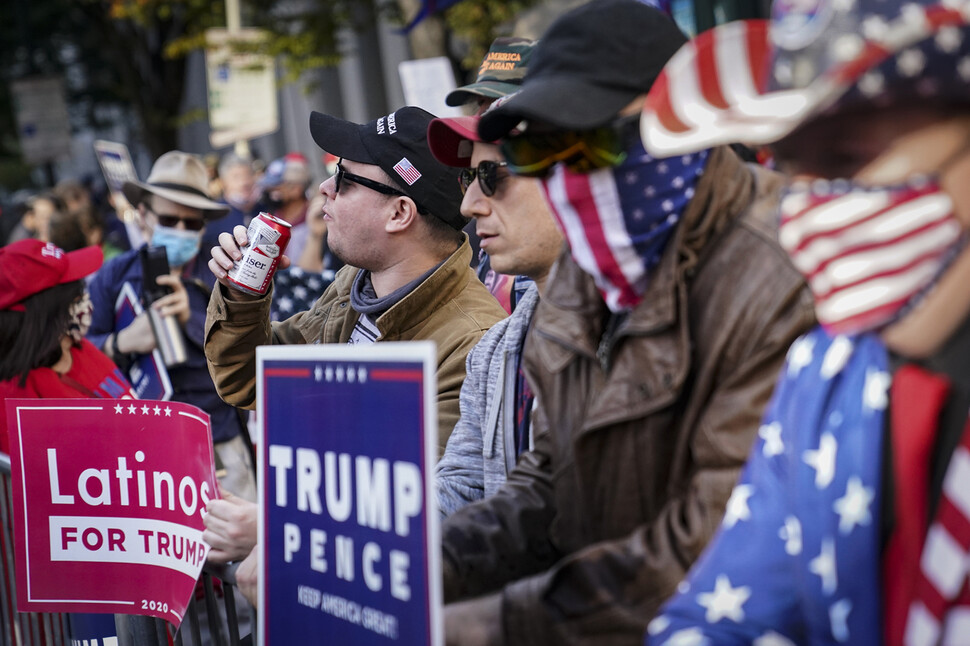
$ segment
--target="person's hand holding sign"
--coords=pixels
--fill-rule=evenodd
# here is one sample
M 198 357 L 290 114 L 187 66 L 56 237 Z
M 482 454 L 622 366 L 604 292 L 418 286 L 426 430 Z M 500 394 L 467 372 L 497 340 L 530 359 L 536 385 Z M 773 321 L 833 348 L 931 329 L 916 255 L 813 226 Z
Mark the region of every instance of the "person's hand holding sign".
M 206 508 L 207 512 L 203 519 L 205 527 L 202 539 L 212 548 L 207 559 L 215 563 L 224 563 L 244 560 L 249 555 L 257 540 L 258 505 L 236 496 L 223 489 L 222 499 L 210 500 Z

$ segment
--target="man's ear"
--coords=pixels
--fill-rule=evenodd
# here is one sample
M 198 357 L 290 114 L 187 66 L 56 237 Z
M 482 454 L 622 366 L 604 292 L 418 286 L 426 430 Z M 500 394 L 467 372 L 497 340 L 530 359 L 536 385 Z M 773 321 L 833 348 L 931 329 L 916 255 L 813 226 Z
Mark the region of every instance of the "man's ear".
M 416 221 L 420 216 L 415 203 L 410 197 L 402 196 L 398 196 L 392 199 L 388 206 L 392 210 L 385 224 L 385 231 L 389 233 L 400 233 L 415 225 Z

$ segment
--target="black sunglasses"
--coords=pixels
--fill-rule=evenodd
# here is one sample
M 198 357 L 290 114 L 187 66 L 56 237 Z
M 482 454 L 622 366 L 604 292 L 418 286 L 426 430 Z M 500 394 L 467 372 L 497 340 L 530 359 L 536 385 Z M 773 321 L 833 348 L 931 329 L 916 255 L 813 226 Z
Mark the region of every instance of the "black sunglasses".
M 428 212 L 414 198 L 404 192 L 382 183 L 346 171 L 338 161 L 336 167 L 337 169 L 334 175 L 335 181 L 335 186 L 334 190 L 335 194 L 339 193 L 342 181 L 346 180 L 386 195 L 408 197 L 413 200 L 419 213 L 424 214 Z
M 509 166 L 508 162 L 499 162 L 491 160 L 484 160 L 478 164 L 477 168 L 467 168 L 461 169 L 459 176 L 459 182 L 461 189 L 463 195 L 467 190 L 475 179 L 477 177 L 481 191 L 487 197 L 492 197 L 495 193 L 500 179 L 505 179 L 498 176 L 497 169 Z
M 205 220 L 201 218 L 183 218 L 175 215 L 154 213 L 160 225 L 169 228 L 175 228 L 181 221 L 184 225 L 186 230 L 193 231 L 201 231 L 205 225 Z
M 381 183 L 346 171 L 338 161 L 335 176 L 335 193 L 339 193 L 342 181 L 346 180 L 386 195 L 403 196 L 407 196 L 404 192 L 387 185 Z

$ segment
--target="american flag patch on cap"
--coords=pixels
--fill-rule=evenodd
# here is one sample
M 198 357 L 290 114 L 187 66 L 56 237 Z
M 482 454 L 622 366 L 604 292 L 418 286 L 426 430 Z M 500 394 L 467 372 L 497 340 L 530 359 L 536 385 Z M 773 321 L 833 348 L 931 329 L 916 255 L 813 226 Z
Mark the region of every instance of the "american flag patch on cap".
M 400 161 L 392 167 L 404 180 L 409 186 L 414 184 L 422 175 L 411 163 L 406 157 L 400 160 Z

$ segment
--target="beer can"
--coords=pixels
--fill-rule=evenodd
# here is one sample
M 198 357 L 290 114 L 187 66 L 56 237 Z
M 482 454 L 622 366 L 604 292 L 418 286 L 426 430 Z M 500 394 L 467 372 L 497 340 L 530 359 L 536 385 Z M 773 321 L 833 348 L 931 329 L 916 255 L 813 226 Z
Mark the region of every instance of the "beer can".
M 255 295 L 265 295 L 290 238 L 291 224 L 269 213 L 261 212 L 250 223 L 247 233 L 249 244 L 243 251 L 242 259 L 234 262 L 233 267 L 228 273 L 227 281 L 238 290 Z

